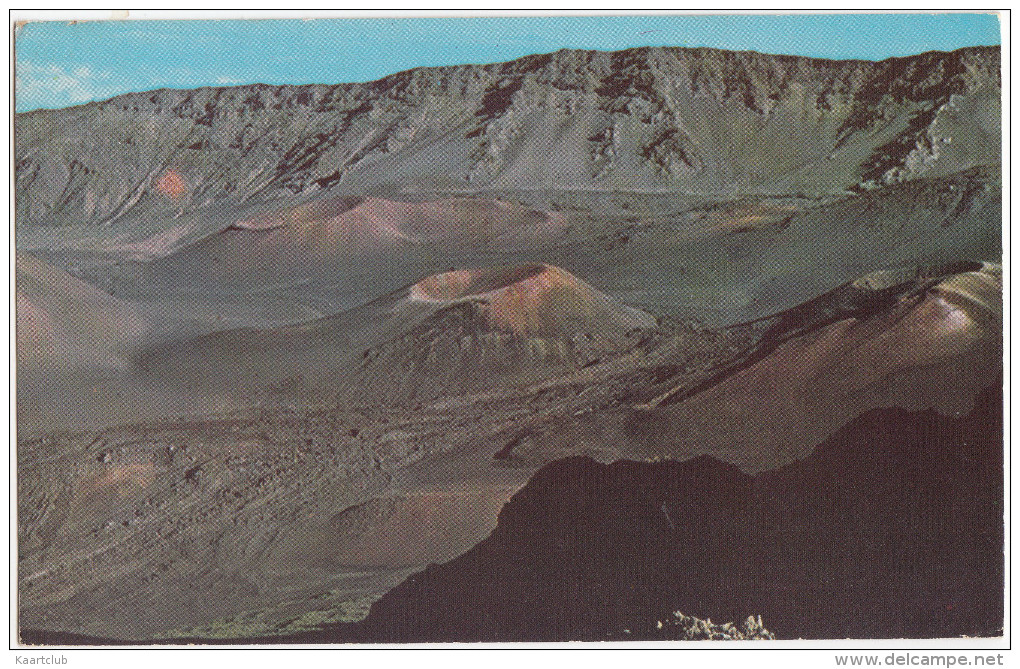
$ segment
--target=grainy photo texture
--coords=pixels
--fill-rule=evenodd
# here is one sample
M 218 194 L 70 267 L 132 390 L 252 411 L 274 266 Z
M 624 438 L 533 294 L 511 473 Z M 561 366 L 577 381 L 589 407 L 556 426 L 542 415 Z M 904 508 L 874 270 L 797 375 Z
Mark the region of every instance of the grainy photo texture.
M 948 638 L 1004 635 L 1002 131 L 999 19 L 995 14 L 659 16 L 205 20 L 31 21 L 12 24 L 15 48 L 14 171 L 17 424 L 17 613 L 21 644 L 243 644 Z

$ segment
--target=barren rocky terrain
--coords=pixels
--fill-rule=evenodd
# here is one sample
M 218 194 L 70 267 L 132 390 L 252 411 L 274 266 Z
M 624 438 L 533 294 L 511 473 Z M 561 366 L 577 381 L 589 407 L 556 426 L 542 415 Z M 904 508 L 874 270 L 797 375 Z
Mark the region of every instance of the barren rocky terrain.
M 1002 629 L 1002 268 L 999 50 L 979 47 L 873 62 L 837 61 L 704 49 L 647 48 L 612 53 L 563 51 L 500 64 L 416 69 L 366 84 L 161 90 L 15 116 L 19 613 L 23 639 L 36 642 L 536 640 L 662 638 L 656 622 L 677 620 L 670 634 L 738 635 L 692 621 L 764 619 L 738 633 L 798 637 L 995 635 Z

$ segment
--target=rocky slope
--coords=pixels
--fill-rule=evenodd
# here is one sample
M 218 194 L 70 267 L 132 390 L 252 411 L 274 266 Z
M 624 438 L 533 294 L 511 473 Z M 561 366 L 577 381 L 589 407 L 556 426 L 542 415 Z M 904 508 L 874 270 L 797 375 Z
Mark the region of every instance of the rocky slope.
M 463 554 L 492 531 L 502 505 L 543 470 L 503 513 L 500 529 L 466 557 L 411 580 L 378 605 L 365 626 L 331 628 L 318 639 L 513 638 L 658 638 L 675 611 L 730 621 L 760 614 L 779 635 L 991 634 L 1002 602 L 995 557 L 1001 412 L 966 415 L 1003 368 L 999 49 L 982 47 L 873 62 L 839 62 L 704 49 L 636 49 L 615 53 L 564 51 L 501 64 L 412 70 L 366 84 L 155 91 L 17 117 L 19 603 L 22 628 L 123 639 L 281 635 L 361 618 L 370 603 L 411 573 Z M 922 596 L 878 545 L 888 546 L 932 596 Z M 790 464 L 852 420 L 850 426 L 801 464 Z M 984 571 L 984 584 L 944 576 Z
M 757 344 L 698 386 L 682 381 L 647 400 L 648 414 L 630 421 L 636 432 L 655 432 L 648 454 L 675 458 L 681 453 L 730 453 L 727 459 L 752 472 L 773 466 L 776 462 L 805 455 L 813 445 L 857 415 L 876 407 L 895 406 L 912 410 L 933 409 L 953 416 L 969 412 L 975 395 L 1002 372 L 1002 281 L 1001 266 L 958 266 L 952 274 L 925 279 L 916 275 L 898 286 L 886 285 L 894 271 L 871 274 L 758 324 L 765 327 Z
M 802 461 L 752 477 L 707 456 L 684 462 L 599 464 L 580 457 L 546 466 L 505 506 L 493 534 L 462 557 L 416 574 L 378 601 L 353 637 L 373 640 L 474 641 L 656 638 L 656 618 L 678 607 L 714 619 L 734 619 L 759 610 L 778 638 L 925 638 L 1000 634 L 1003 622 L 1003 545 L 1002 393 L 995 388 L 983 395 L 973 413 L 955 420 L 935 413 L 880 408 L 847 424 Z M 351 629 L 339 628 L 335 638 L 349 637 Z
M 543 190 L 662 190 L 685 193 L 838 193 L 845 189 L 950 173 L 1000 160 L 999 49 L 979 47 L 871 62 L 826 60 L 745 52 L 655 47 L 614 52 L 562 51 L 499 64 L 413 69 L 371 83 L 303 86 L 250 86 L 134 93 L 63 110 L 30 112 L 16 116 L 16 163 L 19 227 L 103 223 L 127 229 L 157 215 L 186 218 L 199 211 L 235 210 L 278 198 L 379 189 L 416 191 Z
M 450 271 L 431 276 L 349 312 L 282 328 L 230 330 L 147 350 L 138 362 L 145 379 L 186 386 L 194 393 L 265 395 L 267 391 L 285 396 L 305 394 L 357 403 L 415 403 L 472 391 L 505 390 L 561 375 L 633 349 L 658 326 L 654 317 L 610 298 L 571 274 L 551 265 L 535 265 Z
M 170 640 L 157 632 L 159 621 L 132 616 L 115 602 L 152 591 L 157 608 L 161 592 L 177 599 L 193 591 L 189 577 L 163 553 L 146 553 L 145 577 L 110 575 L 89 601 L 103 603 L 99 616 L 79 602 L 79 614 L 93 618 L 70 628 L 100 632 L 91 638 L 66 632 L 66 603 L 59 600 L 59 592 L 40 582 L 54 603 L 23 611 L 23 639 L 29 643 L 105 644 L 150 637 L 157 643 L 301 643 L 451 641 L 622 640 L 682 638 L 691 631 L 734 635 L 731 627 L 711 628 L 676 612 L 685 610 L 713 620 L 744 619 L 746 610 L 758 609 L 776 638 L 930 638 L 1001 635 L 1004 611 L 1003 396 L 999 386 L 983 392 L 971 414 L 955 418 L 933 413 L 878 408 L 851 421 L 802 460 L 752 477 L 709 456 L 682 462 L 620 461 L 606 465 L 586 457 L 573 457 L 547 464 L 502 508 L 495 531 L 462 556 L 414 574 L 373 604 L 364 622 L 323 625 L 316 630 L 270 636 L 253 613 L 233 614 L 222 622 Z M 315 625 L 316 616 L 300 616 L 295 596 L 303 586 L 285 579 L 292 598 L 273 613 L 289 623 L 278 631 Z M 358 541 L 341 540 L 335 520 L 332 546 L 321 546 L 325 566 L 354 559 Z M 189 539 L 187 553 L 243 551 L 245 545 L 229 535 L 211 542 Z M 222 477 L 222 463 L 206 460 L 201 478 L 182 479 L 192 489 Z M 108 532 L 145 533 L 145 516 L 107 522 Z M 225 596 L 234 582 L 213 570 L 202 572 L 203 587 L 219 587 Z M 240 519 L 247 522 L 274 509 L 238 501 Z M 441 515 L 417 516 L 418 532 L 437 533 Z M 178 533 L 202 536 L 203 524 L 182 523 L 168 538 L 176 545 Z M 253 601 L 258 569 L 246 568 L 248 592 L 234 594 Z M 29 580 L 80 579 L 79 575 L 36 572 Z M 194 606 L 167 610 L 176 620 L 201 615 Z M 200 608 L 230 610 L 230 601 L 207 598 Z M 187 449 L 156 466 L 169 467 L 193 454 Z M 744 632 L 766 637 L 757 620 L 747 621 Z M 138 481 L 121 483 L 122 493 L 138 494 Z M 118 491 L 100 488 L 92 493 L 94 503 Z M 336 579 L 333 568 L 320 566 L 317 578 Z M 299 560 L 287 568 L 295 573 L 310 569 Z M 336 473 L 345 477 L 354 457 Z M 94 556 L 117 565 L 122 558 Z M 42 510 L 24 509 L 23 514 L 37 517 Z M 203 510 L 192 502 L 189 513 Z M 304 458 L 317 449 L 301 449 Z

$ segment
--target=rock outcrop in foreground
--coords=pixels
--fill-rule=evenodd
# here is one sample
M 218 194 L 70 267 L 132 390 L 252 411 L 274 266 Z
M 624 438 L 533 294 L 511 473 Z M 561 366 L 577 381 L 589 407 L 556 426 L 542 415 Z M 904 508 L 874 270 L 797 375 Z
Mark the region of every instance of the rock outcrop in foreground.
M 715 624 L 710 620 L 704 620 L 676 611 L 664 621 L 656 621 L 656 628 L 661 632 L 663 639 L 684 641 L 705 640 L 725 641 L 734 640 L 774 640 L 774 635 L 765 628 L 760 617 L 749 616 L 738 626 L 732 623 Z

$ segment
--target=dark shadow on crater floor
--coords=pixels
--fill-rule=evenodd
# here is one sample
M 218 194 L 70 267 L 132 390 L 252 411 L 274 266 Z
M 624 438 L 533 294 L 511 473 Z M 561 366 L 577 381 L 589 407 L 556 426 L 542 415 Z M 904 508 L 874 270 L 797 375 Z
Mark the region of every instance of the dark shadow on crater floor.
M 355 636 L 372 641 L 471 641 L 653 638 L 656 620 L 676 609 L 717 620 L 737 620 L 758 613 L 778 638 L 925 638 L 1000 634 L 1003 622 L 1002 392 L 998 389 L 984 392 L 972 414 L 956 419 L 931 412 L 876 409 L 851 422 L 800 462 L 753 477 L 707 456 L 684 462 L 600 464 L 586 458 L 572 458 L 548 465 L 504 508 L 494 534 L 462 557 L 413 576 L 377 602 Z

